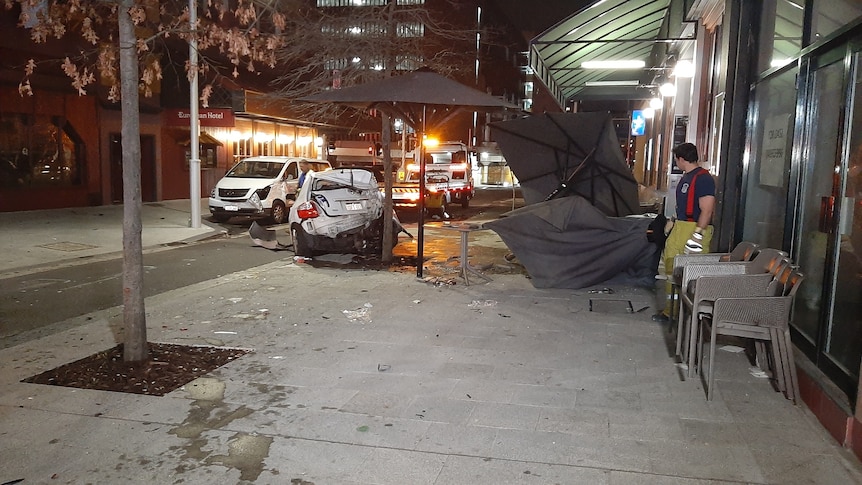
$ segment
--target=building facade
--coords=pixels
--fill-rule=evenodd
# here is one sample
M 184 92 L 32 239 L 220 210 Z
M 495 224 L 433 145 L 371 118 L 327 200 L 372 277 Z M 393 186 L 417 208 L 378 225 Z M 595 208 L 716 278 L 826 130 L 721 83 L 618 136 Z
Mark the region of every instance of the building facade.
M 701 163 L 717 179 L 714 250 L 727 251 L 742 240 L 787 251 L 806 277 L 796 298 L 791 331 L 795 347 L 803 400 L 835 438 L 862 458 L 862 400 L 860 370 L 862 359 L 862 96 L 862 2 L 855 0 L 630 0 L 626 2 L 581 2 L 578 11 L 531 39 L 531 65 L 560 108 L 578 110 L 611 106 L 613 88 L 630 103 L 629 110 L 649 108 L 648 101 L 667 83 L 671 89 L 655 104 L 655 116 L 646 120 L 646 131 L 635 140 L 634 176 L 643 184 L 671 196 L 674 178 L 671 148 L 681 142 L 695 142 L 701 153 Z M 594 71 L 583 65 L 602 56 L 607 60 L 638 59 L 647 61 L 637 76 L 624 69 Z M 695 67 L 689 77 L 674 74 L 681 60 Z
M 123 197 L 121 118 L 118 104 L 106 100 L 106 87 L 96 83 L 89 87 L 90 95 L 79 97 L 59 68 L 42 69 L 32 78 L 33 96 L 23 96 L 17 91 L 28 59 L 59 60 L 76 48 L 71 42 L 51 40 L 42 44 L 31 43 L 28 31 L 17 26 L 17 12 L 13 9 L 0 12 L 0 25 L 5 33 L 0 42 L 0 124 L 0 212 L 121 203 Z M 239 158 L 256 155 L 289 155 L 325 158 L 326 138 L 358 137 L 373 141 L 377 135 L 364 128 L 309 122 L 284 103 L 258 91 L 274 88 L 265 81 L 239 78 L 234 84 L 215 88 L 219 95 L 211 98 L 209 108 L 201 108 L 201 197 L 207 196 L 214 185 Z M 349 17 L 357 11 L 378 9 L 391 3 L 403 12 L 420 9 L 442 24 L 453 26 L 455 40 L 433 33 L 434 29 L 414 20 L 422 16 L 405 16 L 394 31 L 402 42 L 427 43 L 426 55 L 394 55 L 393 71 L 415 69 L 433 58 L 458 58 L 465 64 L 454 71 L 461 82 L 500 96 L 515 104 L 521 104 L 516 49 L 496 49 L 481 36 L 482 27 L 494 10 L 481 1 L 453 3 L 442 0 L 379 0 L 353 1 L 309 0 L 309 6 L 325 11 L 331 16 L 340 12 Z M 164 56 L 164 78 L 154 83 L 151 97 L 141 97 L 141 169 L 142 201 L 147 202 L 190 197 L 188 118 L 179 118 L 190 109 L 188 83 L 182 70 L 168 64 L 169 58 L 185 58 L 180 44 L 170 56 Z M 443 139 L 460 139 L 472 145 L 484 143 L 490 115 L 466 113 L 446 125 L 447 132 L 433 134 Z M 365 56 L 361 51 L 322 62 L 321 67 L 335 80 L 348 65 L 358 64 L 371 71 L 386 68 L 383 56 Z M 380 20 L 372 20 L 348 27 L 349 36 L 379 36 L 387 31 Z M 347 43 L 347 47 L 362 46 L 364 42 Z M 277 78 L 278 72 L 263 77 Z

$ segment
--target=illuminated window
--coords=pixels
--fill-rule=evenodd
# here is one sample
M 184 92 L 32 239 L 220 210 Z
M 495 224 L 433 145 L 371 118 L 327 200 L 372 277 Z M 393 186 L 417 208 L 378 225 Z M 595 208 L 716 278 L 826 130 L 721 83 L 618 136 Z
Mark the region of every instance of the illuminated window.
M 83 164 L 83 142 L 68 122 L 61 118 L 44 115 L 35 116 L 20 114 L 0 113 L 0 188 L 51 186 L 73 186 L 82 184 Z
M 418 23 L 399 23 L 397 27 L 397 33 L 398 37 L 424 37 L 424 24 Z

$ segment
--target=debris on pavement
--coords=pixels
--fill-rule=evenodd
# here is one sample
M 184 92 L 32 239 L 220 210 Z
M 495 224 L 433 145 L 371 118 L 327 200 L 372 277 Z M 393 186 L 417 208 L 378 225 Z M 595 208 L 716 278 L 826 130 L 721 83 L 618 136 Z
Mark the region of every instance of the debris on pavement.
M 447 278 L 438 276 L 431 276 L 423 278 L 423 282 L 431 284 L 436 286 L 440 286 L 455 285 L 456 283 L 455 279 L 451 278 Z
M 467 306 L 470 308 L 493 307 L 497 306 L 498 302 L 495 300 L 474 300 Z
M 277 239 L 276 231 L 267 229 L 261 226 L 255 221 L 253 221 L 249 229 L 249 234 L 255 245 L 276 251 L 292 248 L 292 244 L 286 245 L 279 243 Z
M 356 310 L 344 310 L 342 311 L 348 319 L 352 322 L 361 321 L 370 323 L 372 321 L 368 313 L 369 309 L 374 306 L 370 303 L 365 303 L 362 307 Z

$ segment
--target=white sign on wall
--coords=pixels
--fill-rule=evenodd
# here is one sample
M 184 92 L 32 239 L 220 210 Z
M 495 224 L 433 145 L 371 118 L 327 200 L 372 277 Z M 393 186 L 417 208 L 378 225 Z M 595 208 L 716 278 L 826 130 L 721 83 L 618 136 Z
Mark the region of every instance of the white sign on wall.
M 780 114 L 767 119 L 764 127 L 763 138 L 760 156 L 760 184 L 777 187 L 784 187 L 786 169 L 789 165 L 789 158 L 788 141 L 790 134 L 791 114 Z

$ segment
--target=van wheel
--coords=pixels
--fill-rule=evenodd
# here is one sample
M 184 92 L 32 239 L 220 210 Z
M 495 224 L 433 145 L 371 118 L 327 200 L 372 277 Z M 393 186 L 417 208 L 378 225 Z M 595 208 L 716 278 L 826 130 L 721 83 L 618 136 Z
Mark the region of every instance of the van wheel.
M 304 230 L 300 224 L 294 223 L 291 227 L 291 233 L 295 255 L 302 257 L 312 257 L 312 251 L 309 242 L 309 235 Z
M 270 218 L 274 224 L 280 224 L 284 223 L 287 219 L 287 210 L 285 204 L 279 200 L 275 200 L 272 205 Z

